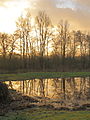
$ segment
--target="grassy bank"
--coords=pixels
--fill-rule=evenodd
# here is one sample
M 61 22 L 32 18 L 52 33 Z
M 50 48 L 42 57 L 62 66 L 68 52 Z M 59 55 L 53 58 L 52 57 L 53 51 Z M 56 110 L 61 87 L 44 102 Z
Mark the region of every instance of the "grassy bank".
M 27 72 L 29 73 L 25 73 L 11 74 L 0 74 L 0 80 L 25 80 L 30 79 L 28 80 L 32 79 L 37 78 L 35 79 L 49 78 L 58 78 L 73 77 L 86 77 L 90 76 L 90 72 Z
M 8 113 L 4 116 L 0 116 L 0 120 L 90 120 L 90 111 L 59 111 L 43 109 L 26 109 L 28 110 L 19 111 Z

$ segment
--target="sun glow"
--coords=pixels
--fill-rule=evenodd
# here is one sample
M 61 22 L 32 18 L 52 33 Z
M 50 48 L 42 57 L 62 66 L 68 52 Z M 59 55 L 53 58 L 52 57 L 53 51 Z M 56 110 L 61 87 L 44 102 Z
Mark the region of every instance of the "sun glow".
M 15 1 L 11 1 L 7 2 L 4 4 L 5 6 L 0 7 L 0 32 L 13 33 L 15 31 L 16 27 L 15 23 L 17 19 L 23 12 L 26 8 L 31 8 L 32 7 L 30 3 L 29 4 L 27 0 L 17 0 Z

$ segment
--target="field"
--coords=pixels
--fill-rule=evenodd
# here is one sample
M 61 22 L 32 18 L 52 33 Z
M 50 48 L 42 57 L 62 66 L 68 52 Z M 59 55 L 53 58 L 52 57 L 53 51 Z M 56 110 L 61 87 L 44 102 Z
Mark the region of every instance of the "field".
M 37 109 L 29 109 L 21 111 L 17 111 L 8 113 L 4 116 L 0 116 L 0 120 L 90 120 L 90 111 L 59 111 L 43 109 L 39 108 L 41 109 L 35 108 Z
M 29 73 L 24 73 L 10 74 L 0 74 L 0 79 L 1 81 L 6 80 L 25 80 L 30 79 L 28 80 L 32 79 L 36 79 L 51 78 L 58 78 L 73 77 L 89 77 L 90 76 L 90 72 L 27 72 Z
M 72 111 L 74 110 L 65 111 L 52 109 L 40 108 L 37 107 L 33 108 L 27 108 L 23 110 L 12 110 L 8 112 L 3 112 L 5 113 L 0 116 L 0 120 L 90 120 L 90 110 Z M 58 78 L 75 77 L 88 77 L 90 76 L 90 72 L 29 72 L 27 73 L 10 74 L 0 74 L 0 81 L 11 80 L 26 80 L 35 79 L 52 78 Z M 20 102 L 22 103 L 21 100 Z

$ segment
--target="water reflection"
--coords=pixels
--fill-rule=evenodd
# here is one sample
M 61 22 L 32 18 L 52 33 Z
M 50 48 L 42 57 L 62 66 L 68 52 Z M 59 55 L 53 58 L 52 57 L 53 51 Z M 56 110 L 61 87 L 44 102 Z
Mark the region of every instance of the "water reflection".
M 9 85 L 7 86 L 12 89 L 14 89 L 22 93 L 27 95 L 34 96 L 46 97 L 58 99 L 73 100 L 78 99 L 76 100 L 80 99 L 85 100 L 90 99 L 90 77 L 85 78 L 81 78 L 80 77 L 76 78 L 63 78 L 47 79 L 35 79 L 31 80 L 17 81 L 8 81 L 5 83 Z

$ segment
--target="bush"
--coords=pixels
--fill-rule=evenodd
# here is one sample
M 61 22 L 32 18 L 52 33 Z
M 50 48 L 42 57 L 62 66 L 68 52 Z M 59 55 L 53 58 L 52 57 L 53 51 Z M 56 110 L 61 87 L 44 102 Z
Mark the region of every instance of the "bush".
M 0 82 L 0 103 L 4 103 L 8 102 L 9 98 L 9 93 L 8 86 L 4 83 Z

